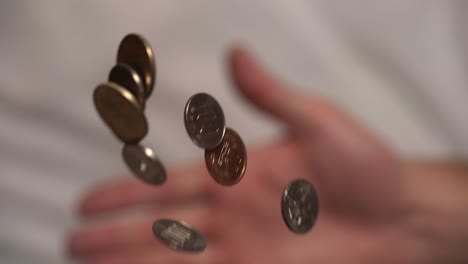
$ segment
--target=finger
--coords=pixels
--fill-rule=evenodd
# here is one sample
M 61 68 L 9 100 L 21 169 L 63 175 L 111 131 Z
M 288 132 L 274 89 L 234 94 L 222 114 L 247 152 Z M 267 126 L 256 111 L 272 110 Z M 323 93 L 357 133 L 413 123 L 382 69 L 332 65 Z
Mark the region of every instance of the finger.
M 198 197 L 201 198 L 208 196 L 213 188 L 213 182 L 206 173 L 206 168 L 198 164 L 175 170 L 169 171 L 166 183 L 162 186 L 151 186 L 144 183 L 134 177 L 129 177 L 100 185 L 85 195 L 80 204 L 80 211 L 82 215 L 89 216 L 108 211 L 132 206 L 138 204 L 150 202 L 160 202 L 161 204 L 169 202 L 178 202 L 188 200 L 192 200 Z
M 154 247 L 154 251 L 160 250 L 163 246 L 155 237 L 152 232 L 152 226 L 155 220 L 161 218 L 179 219 L 185 221 L 198 230 L 207 238 L 214 237 L 218 229 L 218 224 L 216 220 L 216 214 L 211 213 L 208 215 L 209 211 L 205 208 L 195 208 L 188 210 L 180 210 L 163 213 L 159 213 L 158 216 L 150 215 L 145 216 L 139 219 L 125 222 L 101 224 L 97 226 L 89 226 L 79 229 L 71 234 L 68 245 L 68 251 L 71 256 L 82 257 L 119 252 L 131 252 L 145 246 L 150 246 Z
M 85 227 L 74 232 L 71 234 L 69 242 L 68 249 L 71 256 L 78 257 L 115 251 L 121 249 L 121 250 L 130 251 L 146 244 L 150 244 L 156 246 L 156 242 L 151 232 L 152 223 L 156 219 L 150 218 L 141 220 L 143 219 L 129 223 L 118 223 L 89 227 Z
M 246 49 L 238 47 L 231 50 L 229 58 L 233 80 L 241 93 L 255 105 L 261 109 L 286 122 L 296 127 L 304 128 L 309 132 L 315 132 L 324 132 L 318 136 L 331 137 L 327 134 L 333 131 L 333 136 L 348 137 L 345 139 L 361 137 L 368 141 L 369 134 L 358 124 L 351 118 L 332 103 L 323 98 L 316 96 L 309 96 L 280 81 L 255 61 Z M 316 140 L 323 140 L 323 138 L 319 138 Z
M 223 259 L 213 246 L 211 246 L 205 251 L 199 254 L 187 254 L 184 252 L 176 252 L 170 249 L 165 249 L 160 251 L 156 251 L 150 247 L 134 252 L 117 252 L 110 254 L 103 254 L 98 256 L 94 256 L 87 259 L 85 263 L 92 264 L 150 264 L 159 263 L 196 264 L 225 263 L 221 261 Z
M 269 73 L 254 60 L 247 50 L 238 47 L 231 50 L 229 59 L 232 76 L 234 83 L 242 94 L 255 105 L 261 109 L 269 113 L 283 121 L 294 125 L 303 124 L 304 120 L 307 116 L 307 110 L 313 99 L 308 97 L 301 93 L 292 89 Z

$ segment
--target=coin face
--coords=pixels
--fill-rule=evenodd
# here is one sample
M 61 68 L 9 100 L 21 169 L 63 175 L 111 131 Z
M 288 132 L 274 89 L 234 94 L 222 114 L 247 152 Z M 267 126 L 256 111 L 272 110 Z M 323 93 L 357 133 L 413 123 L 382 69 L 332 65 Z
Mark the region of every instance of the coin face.
M 162 219 L 155 221 L 152 227 L 153 232 L 156 237 L 165 245 L 170 248 L 179 251 L 183 251 L 187 252 L 198 253 L 204 251 L 206 247 L 206 242 L 204 236 L 198 231 L 193 228 L 187 224 L 183 222 L 174 220 L 166 219 Z
M 185 126 L 189 136 L 196 145 L 205 149 L 212 149 L 218 146 L 223 138 L 226 131 L 224 115 L 221 107 L 213 97 L 204 93 L 198 93 L 191 97 L 186 104 L 184 116 Z
M 109 82 L 98 85 L 94 91 L 93 97 L 96 109 L 102 119 L 114 133 L 117 138 L 126 143 L 138 143 L 147 134 L 148 128 L 147 121 L 143 113 L 143 111 L 136 98 L 126 89 L 114 83 Z
M 117 63 L 127 64 L 133 68 L 141 77 L 143 81 L 145 90 L 145 95 L 147 99 L 151 95 L 155 81 L 156 75 L 156 67 L 154 55 L 153 51 L 148 41 L 140 35 L 132 33 L 124 37 L 119 46 L 117 54 Z
M 238 134 L 233 129 L 227 128 L 222 142 L 215 148 L 205 150 L 205 160 L 209 173 L 214 179 L 217 182 L 223 185 L 233 185 L 239 182 L 242 178 L 245 172 L 247 160 L 246 150 L 242 140 Z
M 147 147 L 135 144 L 125 144 L 122 150 L 122 155 L 125 162 L 130 170 L 140 179 L 146 183 L 153 185 L 160 185 L 164 183 L 166 179 L 166 172 L 163 165 L 160 161 L 156 156 L 153 150 Z
M 302 179 L 298 179 L 291 182 L 283 191 L 281 209 L 284 222 L 291 231 L 298 234 L 303 234 L 308 232 L 315 224 L 318 214 L 318 199 L 317 194 L 313 186 L 307 181 Z
M 144 85 L 139 75 L 133 68 L 128 65 L 124 64 L 116 64 L 111 70 L 109 74 L 108 81 L 115 83 L 126 89 L 130 91 L 138 101 L 144 109 L 145 101 L 146 97 L 145 96 Z

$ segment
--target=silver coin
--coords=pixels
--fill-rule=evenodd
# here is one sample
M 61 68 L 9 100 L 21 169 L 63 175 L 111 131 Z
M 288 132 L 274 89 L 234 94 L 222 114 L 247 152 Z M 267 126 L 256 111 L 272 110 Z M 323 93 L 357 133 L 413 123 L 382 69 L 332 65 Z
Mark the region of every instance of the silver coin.
M 138 101 L 144 110 L 146 97 L 145 96 L 145 92 L 144 85 L 141 78 L 138 74 L 131 66 L 124 64 L 118 64 L 113 66 L 109 74 L 108 81 L 115 83 L 126 89 L 132 93 Z
M 189 136 L 195 144 L 204 149 L 212 149 L 218 146 L 222 140 L 224 136 L 226 128 L 225 127 L 225 121 L 223 112 L 221 107 L 213 97 L 204 93 L 198 93 L 191 97 L 186 104 L 184 116 L 185 126 Z
M 172 249 L 179 251 L 183 251 L 187 252 L 198 253 L 204 251 L 206 247 L 206 242 L 204 236 L 198 231 L 189 225 L 183 222 L 174 220 L 166 219 L 160 219 L 155 221 L 152 227 L 152 230 L 154 234 L 163 244 Z
M 125 144 L 122 151 L 122 155 L 125 162 L 130 170 L 140 179 L 146 183 L 154 185 L 160 185 L 164 183 L 166 179 L 166 172 L 163 165 L 157 157 L 152 149 L 140 145 L 132 144 Z
M 299 179 L 291 182 L 283 191 L 281 207 L 282 215 L 284 221 L 288 228 L 293 232 L 299 234 L 307 233 L 314 225 L 317 219 L 319 206 L 317 193 L 312 185 L 304 179 Z

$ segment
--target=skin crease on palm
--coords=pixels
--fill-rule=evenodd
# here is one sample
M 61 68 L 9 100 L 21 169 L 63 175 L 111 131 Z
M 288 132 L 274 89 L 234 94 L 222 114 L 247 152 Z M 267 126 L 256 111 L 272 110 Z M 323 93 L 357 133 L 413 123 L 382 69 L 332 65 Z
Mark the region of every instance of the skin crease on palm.
M 453 169 L 451 165 L 437 166 L 408 162 L 399 159 L 367 131 L 333 105 L 322 98 L 302 94 L 277 79 L 260 66 L 244 48 L 232 48 L 229 54 L 229 63 L 234 83 L 242 95 L 258 108 L 273 116 L 287 128 L 284 137 L 270 144 L 252 149 L 248 148 L 248 163 L 246 174 L 240 183 L 231 187 L 218 186 L 208 174 L 203 162 L 168 170 L 168 182 L 161 187 L 151 187 L 130 176 L 98 186 L 85 196 L 81 203 L 80 212 L 87 219 L 138 206 L 146 206 L 144 212 L 125 220 L 114 219 L 102 221 L 98 224 L 89 224 L 71 233 L 68 249 L 71 255 L 89 263 L 234 263 L 373 263 L 468 263 L 468 194 L 466 169 Z M 282 221 L 280 209 L 280 200 L 283 189 L 292 179 L 307 178 L 315 187 L 318 193 L 320 206 L 318 219 L 312 230 L 304 235 L 296 235 L 288 230 Z M 151 234 L 151 225 L 157 218 L 172 218 L 185 221 L 201 231 L 207 238 L 207 250 L 200 254 L 185 254 L 167 249 Z

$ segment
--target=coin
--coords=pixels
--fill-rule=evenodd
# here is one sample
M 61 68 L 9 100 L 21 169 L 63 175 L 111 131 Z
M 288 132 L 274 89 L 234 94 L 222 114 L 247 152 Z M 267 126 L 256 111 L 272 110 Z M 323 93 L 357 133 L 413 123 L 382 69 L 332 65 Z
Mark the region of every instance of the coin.
M 147 134 L 148 128 L 147 121 L 137 100 L 128 90 L 114 83 L 108 82 L 97 86 L 93 94 L 94 102 L 97 111 L 102 119 L 109 127 L 117 138 L 126 143 L 138 143 Z
M 122 155 L 125 162 L 130 170 L 140 179 L 146 183 L 154 185 L 159 185 L 165 182 L 166 178 L 166 172 L 160 160 L 156 156 L 153 150 L 147 147 L 135 144 L 125 144 L 122 150 Z
M 130 91 L 135 97 L 143 108 L 145 104 L 145 96 L 144 85 L 140 77 L 136 71 L 128 65 L 124 64 L 118 64 L 113 66 L 109 74 L 108 81 L 113 82 Z
M 223 138 L 225 133 L 225 121 L 223 112 L 221 107 L 213 97 L 204 93 L 198 93 L 189 98 L 188 102 L 186 104 L 184 116 L 185 125 L 188 135 L 196 145 L 205 149 L 211 149 L 218 146 Z
M 117 63 L 121 63 L 129 65 L 137 71 L 143 81 L 145 90 L 145 97 L 147 98 L 151 95 L 155 81 L 156 75 L 156 67 L 154 55 L 153 51 L 149 43 L 145 38 L 140 35 L 132 33 L 124 37 L 119 46 L 117 54 Z
M 216 148 L 205 150 L 205 160 L 209 173 L 216 182 L 223 185 L 233 185 L 239 182 L 242 178 L 246 169 L 247 157 L 246 150 L 242 140 L 238 134 L 233 129 L 227 128 L 222 141 Z
M 166 219 L 160 219 L 155 221 L 152 227 L 153 234 L 165 245 L 170 248 L 179 251 L 183 251 L 187 252 L 198 253 L 204 251 L 206 247 L 206 242 L 204 236 L 198 231 L 189 225 L 183 222 L 174 220 Z
M 317 194 L 313 186 L 307 181 L 302 179 L 298 179 L 291 182 L 283 191 L 281 207 L 282 215 L 284 222 L 291 231 L 298 234 L 303 234 L 308 232 L 315 224 L 318 214 L 318 199 Z

